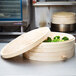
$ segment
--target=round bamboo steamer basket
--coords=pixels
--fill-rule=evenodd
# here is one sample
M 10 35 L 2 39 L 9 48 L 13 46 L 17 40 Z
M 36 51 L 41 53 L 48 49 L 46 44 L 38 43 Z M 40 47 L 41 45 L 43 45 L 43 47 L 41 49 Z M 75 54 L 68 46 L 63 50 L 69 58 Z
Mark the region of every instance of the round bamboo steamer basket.
M 75 17 L 71 18 L 54 18 L 52 19 L 52 23 L 57 24 L 74 24 L 75 22 Z
M 25 57 L 32 60 L 43 61 L 56 61 L 65 60 L 72 57 L 73 55 L 74 57 L 75 47 L 75 37 L 69 34 L 56 32 L 51 32 L 49 35 L 49 37 L 53 38 L 52 39 L 56 36 L 60 36 L 61 38 L 65 36 L 66 36 L 70 39 L 68 41 L 60 42 L 44 42 L 39 45 L 36 47 L 23 54 L 24 56 Z
M 57 12 L 53 14 L 52 19 L 52 23 L 57 24 L 74 24 L 76 19 L 75 17 L 75 13 L 71 12 Z
M 72 51 L 67 52 L 69 51 L 64 52 L 66 51 L 58 52 L 53 52 L 49 53 L 51 52 L 47 53 L 38 53 L 30 52 L 24 53 L 24 57 L 25 57 L 32 60 L 43 61 L 56 61 L 65 60 L 72 57 L 74 55 L 74 48 L 72 48 L 73 51 L 71 52 Z

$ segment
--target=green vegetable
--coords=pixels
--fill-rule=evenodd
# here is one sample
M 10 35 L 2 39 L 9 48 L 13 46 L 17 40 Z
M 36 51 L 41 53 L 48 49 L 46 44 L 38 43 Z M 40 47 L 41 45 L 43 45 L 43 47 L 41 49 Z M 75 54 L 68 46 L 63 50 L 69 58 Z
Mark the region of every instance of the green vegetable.
M 51 41 L 54 42 L 59 42 L 60 40 L 60 36 L 55 36 L 53 40 Z
M 53 40 L 49 37 L 48 36 L 47 40 L 43 41 L 46 42 L 51 42 Z
M 61 39 L 63 40 L 60 40 L 60 36 L 55 36 L 53 40 L 49 37 L 44 41 L 42 42 L 61 42 L 69 40 L 69 38 L 65 36 Z
M 52 39 L 52 42 L 56 42 L 58 41 L 54 39 L 53 41 Z
M 61 40 L 59 39 L 53 39 L 52 42 L 59 42 Z
M 60 39 L 60 36 L 55 36 L 54 39 Z
M 65 36 L 65 37 L 62 38 L 62 40 L 67 41 L 65 40 L 69 40 L 69 38 Z

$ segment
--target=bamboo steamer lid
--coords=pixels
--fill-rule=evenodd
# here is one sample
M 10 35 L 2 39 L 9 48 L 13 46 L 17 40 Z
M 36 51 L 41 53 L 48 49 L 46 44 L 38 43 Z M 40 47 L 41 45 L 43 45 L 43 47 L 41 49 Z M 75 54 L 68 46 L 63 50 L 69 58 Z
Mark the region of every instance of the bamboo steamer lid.
M 71 12 L 57 12 L 53 14 L 53 17 L 63 17 L 70 18 L 75 16 L 75 13 Z
M 52 19 L 52 23 L 57 24 L 74 24 L 75 22 L 75 13 L 71 12 L 57 12 L 53 14 Z
M 29 50 L 30 50 L 38 45 L 46 39 L 49 35 L 50 31 L 48 27 L 42 27 L 44 28 L 39 28 L 31 31 L 23 34 L 12 41 L 5 46 L 1 51 L 1 55 L 2 57 L 8 59 L 6 58 L 11 58 L 17 56 L 26 52 Z

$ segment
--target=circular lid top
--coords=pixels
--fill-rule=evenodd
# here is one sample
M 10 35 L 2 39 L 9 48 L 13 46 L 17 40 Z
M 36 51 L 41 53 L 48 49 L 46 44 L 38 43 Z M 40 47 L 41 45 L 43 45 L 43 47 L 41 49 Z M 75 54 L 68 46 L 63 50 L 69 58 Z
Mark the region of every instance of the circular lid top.
M 75 17 L 75 13 L 71 12 L 57 12 L 53 14 L 53 17 Z
M 49 36 L 50 31 L 48 27 L 42 27 L 44 28 L 39 28 L 28 32 L 23 34 L 15 39 L 9 43 L 1 50 L 1 54 L 3 58 L 11 58 L 19 55 L 24 53 L 25 52 L 29 51 L 30 50 L 38 45 L 43 41 Z

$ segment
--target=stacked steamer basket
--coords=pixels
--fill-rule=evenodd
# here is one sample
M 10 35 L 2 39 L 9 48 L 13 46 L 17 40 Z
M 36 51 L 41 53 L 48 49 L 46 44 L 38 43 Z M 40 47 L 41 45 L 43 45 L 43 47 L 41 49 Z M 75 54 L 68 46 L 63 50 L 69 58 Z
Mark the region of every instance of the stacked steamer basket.
M 68 32 L 71 32 L 75 31 L 75 19 L 76 21 L 75 17 L 75 13 L 69 12 L 57 12 L 53 14 L 52 19 L 51 30 L 54 31 Z
M 43 61 L 58 61 L 65 60 L 72 57 L 74 55 L 75 47 L 75 43 L 74 45 L 75 41 L 75 38 L 71 35 L 63 33 L 51 32 L 50 31 L 49 37 L 53 38 L 52 39 L 56 36 L 60 36 L 61 38 L 65 36 L 69 38 L 69 40 L 68 41 L 60 42 L 43 42 L 39 45 L 31 50 L 30 50 L 22 55 L 24 55 L 24 57 L 25 57 L 32 60 Z
M 63 33 L 51 32 L 50 31 L 48 27 L 42 27 L 44 28 L 39 28 L 23 34 L 12 41 L 5 46 L 1 51 L 1 56 L 6 59 L 12 58 L 17 56 L 23 54 L 25 58 L 27 58 L 31 60 L 44 61 L 57 61 L 64 60 L 70 58 L 74 55 L 75 47 L 75 37 L 71 35 Z M 56 36 L 60 36 L 62 38 L 64 36 L 68 37 L 69 39 L 69 40 L 62 42 L 42 42 L 48 38 L 46 37 L 51 37 L 52 39 Z

